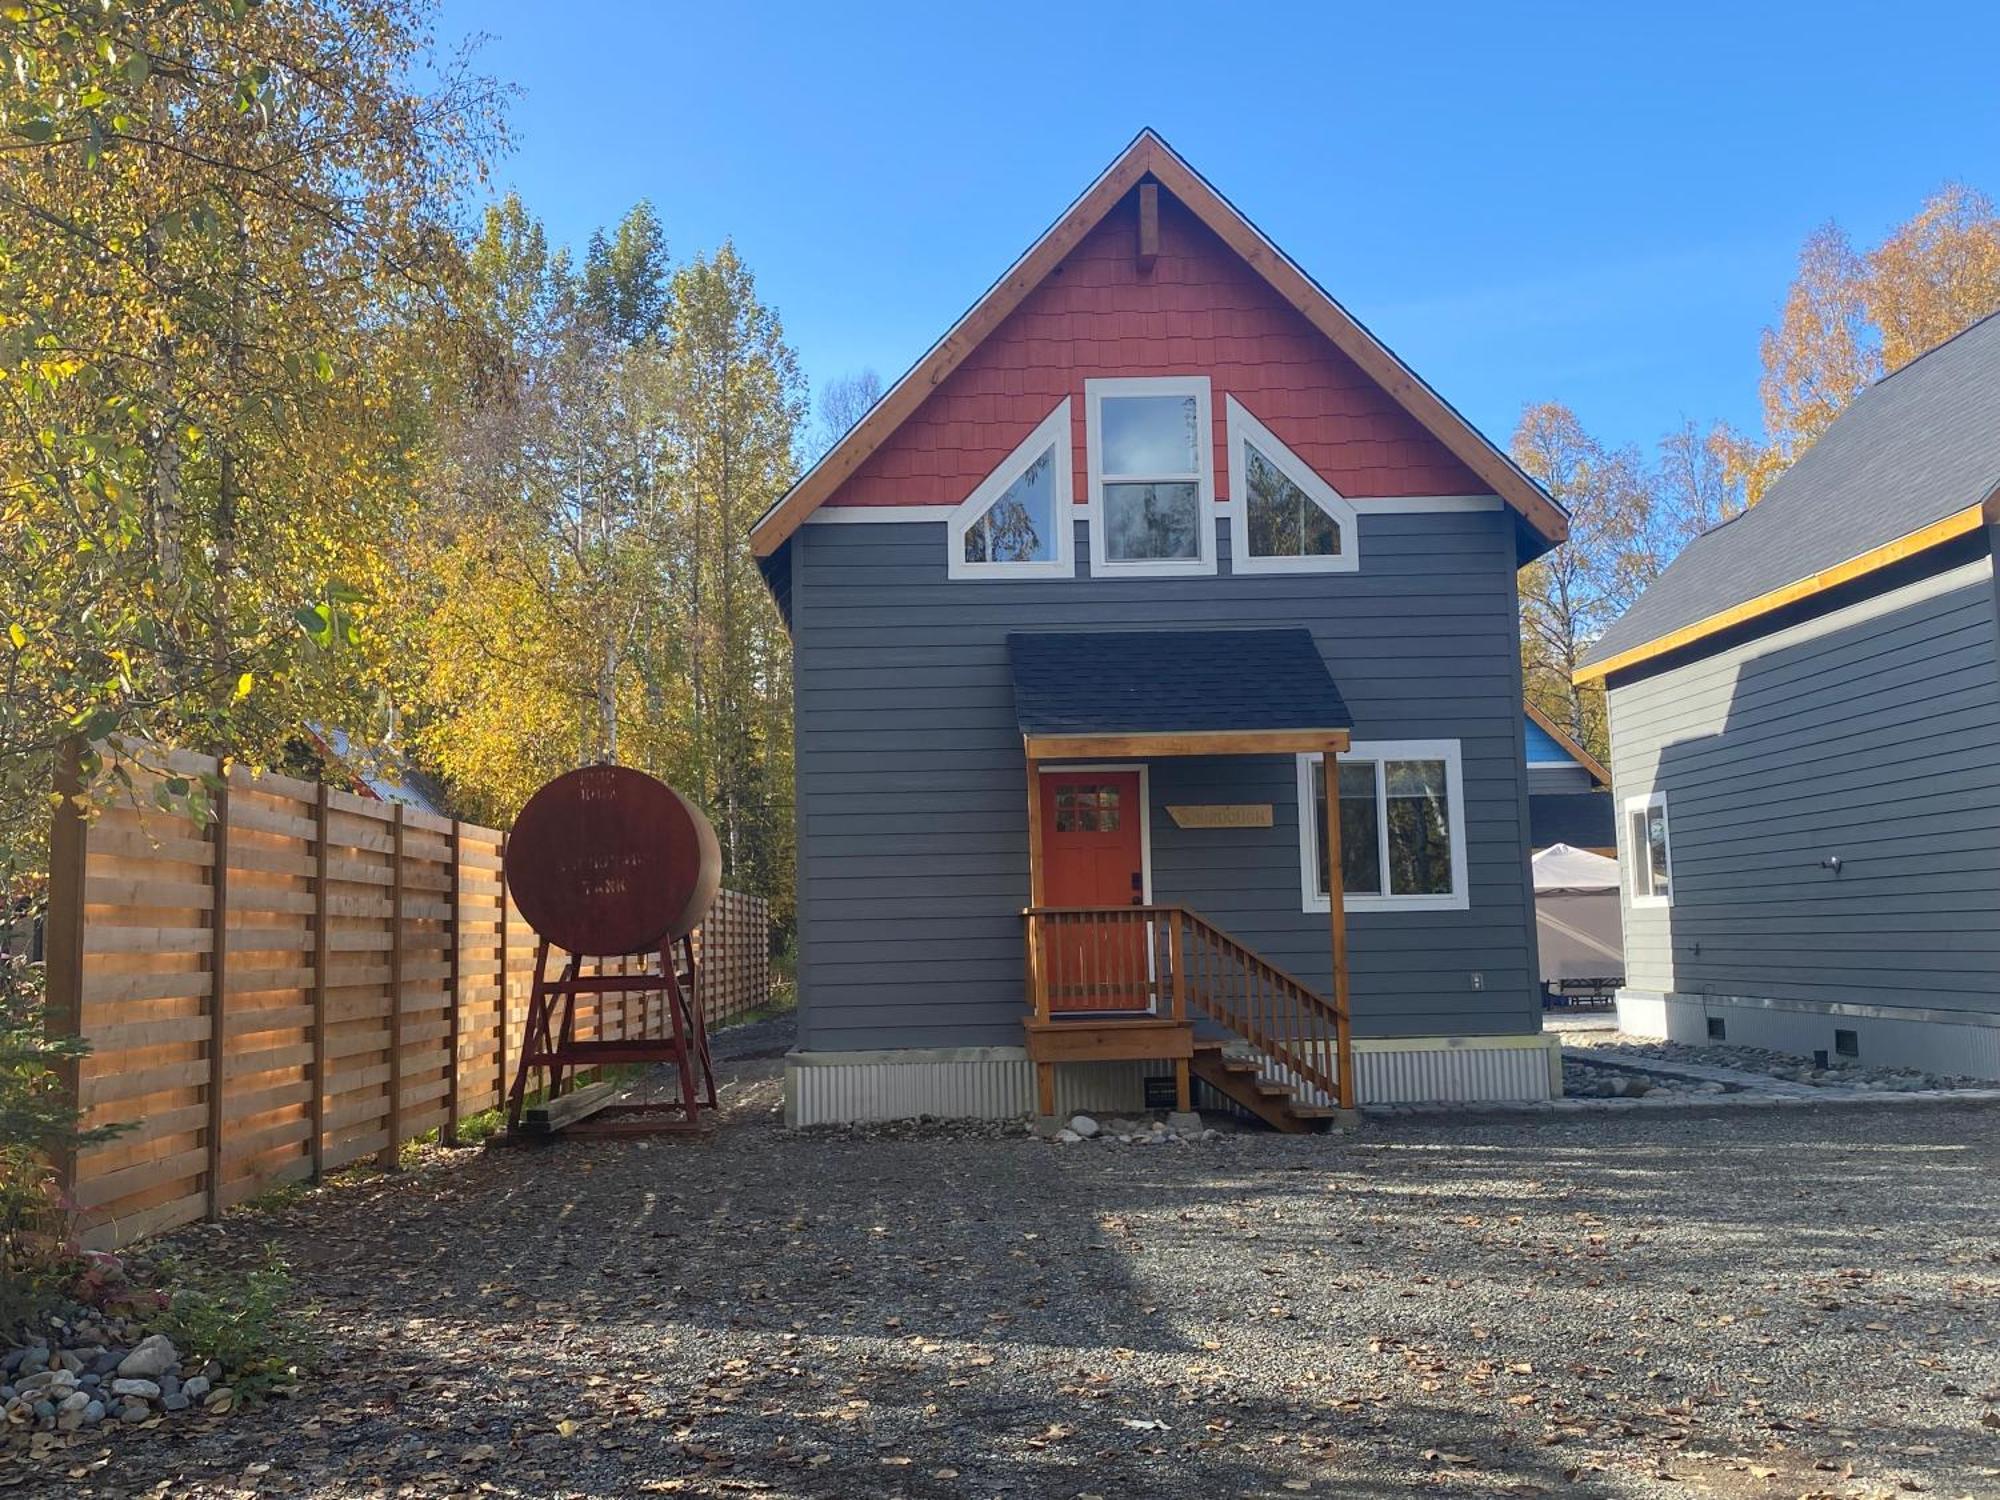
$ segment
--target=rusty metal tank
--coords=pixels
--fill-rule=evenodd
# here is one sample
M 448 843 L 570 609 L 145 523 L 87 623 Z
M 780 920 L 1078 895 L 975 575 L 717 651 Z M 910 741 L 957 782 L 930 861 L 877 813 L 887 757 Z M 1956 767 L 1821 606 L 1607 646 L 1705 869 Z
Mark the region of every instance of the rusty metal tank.
M 651 952 L 692 932 L 706 913 L 720 885 L 720 849 L 711 824 L 690 801 L 651 775 L 619 765 L 595 765 L 568 772 L 542 786 L 522 809 L 509 835 L 504 862 L 507 883 L 519 912 L 539 936 L 575 955 L 614 956 Z

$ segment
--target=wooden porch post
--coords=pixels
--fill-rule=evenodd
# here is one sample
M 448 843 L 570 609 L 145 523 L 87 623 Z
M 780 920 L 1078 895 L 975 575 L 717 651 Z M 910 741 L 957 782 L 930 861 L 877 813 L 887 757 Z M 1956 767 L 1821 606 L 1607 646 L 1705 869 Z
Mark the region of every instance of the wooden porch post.
M 1177 1022 L 1186 1022 L 1187 1016 L 1186 980 L 1184 957 L 1184 912 L 1177 906 L 1170 912 L 1168 928 L 1168 948 L 1172 990 L 1172 1018 Z M 1183 1057 L 1175 1060 L 1174 1067 L 1177 1111 L 1182 1114 L 1192 1113 L 1191 1068 L 1189 1060 Z
M 1323 753 L 1323 782 L 1328 870 L 1329 922 L 1334 991 L 1338 1089 L 1338 1106 L 1345 1111 L 1356 1107 L 1352 1057 L 1349 979 L 1339 815 L 1338 774 L 1339 743 L 1329 743 Z
M 1027 816 L 1030 887 L 1030 908 L 1039 908 L 1043 900 L 1043 836 L 1039 787 L 1039 760 L 1029 756 L 1026 761 Z M 1050 1018 L 1049 1000 L 1041 953 L 1045 934 L 1038 916 L 1027 917 L 1028 950 L 1027 955 L 1030 1000 L 1036 1022 L 1047 1022 Z M 1055 1113 L 1055 1065 L 1051 1062 L 1037 1062 L 1037 1112 L 1044 1117 Z

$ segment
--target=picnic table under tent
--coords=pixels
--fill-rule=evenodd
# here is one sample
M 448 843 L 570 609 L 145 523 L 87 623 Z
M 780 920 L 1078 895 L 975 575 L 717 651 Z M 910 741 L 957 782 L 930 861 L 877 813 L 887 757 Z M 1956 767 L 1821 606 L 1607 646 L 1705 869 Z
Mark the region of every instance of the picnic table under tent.
M 1541 979 L 1546 1001 L 1566 1005 L 1582 999 L 1608 1001 L 1624 977 L 1619 886 L 1620 872 L 1617 860 L 1559 843 L 1537 852 L 1532 856 Z

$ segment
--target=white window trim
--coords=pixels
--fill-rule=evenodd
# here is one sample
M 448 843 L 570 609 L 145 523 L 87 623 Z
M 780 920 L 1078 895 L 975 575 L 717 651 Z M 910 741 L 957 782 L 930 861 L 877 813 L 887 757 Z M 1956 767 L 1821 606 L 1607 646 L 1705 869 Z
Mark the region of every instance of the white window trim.
M 1469 883 L 1465 836 L 1467 810 L 1464 797 L 1461 741 L 1453 739 L 1354 742 L 1339 758 L 1359 761 L 1442 760 L 1446 767 L 1450 815 L 1450 852 L 1453 890 L 1447 895 L 1407 895 L 1343 892 L 1343 906 L 1349 912 L 1469 910 Z M 1318 890 L 1318 854 L 1312 770 L 1323 757 L 1315 752 L 1297 755 L 1298 817 L 1303 911 L 1328 913 L 1331 898 Z M 1386 778 L 1378 774 L 1376 781 L 1381 868 L 1385 876 L 1389 868 L 1387 849 Z
M 1661 908 L 1672 906 L 1673 864 L 1671 825 L 1666 795 L 1662 790 L 1630 796 L 1623 803 L 1620 836 L 1627 849 L 1627 897 L 1632 908 Z M 1666 836 L 1669 864 L 1668 890 L 1665 895 L 1651 893 L 1650 851 L 1634 842 L 1631 827 L 1632 816 L 1636 811 L 1650 814 L 1654 807 L 1658 808 Z M 1646 889 L 1642 890 L 1642 872 Z
M 953 510 L 948 519 L 948 579 L 1028 579 L 1075 577 L 1074 539 L 1073 460 L 1071 444 L 1071 403 L 1067 397 Z M 1054 558 L 1043 561 L 969 563 L 964 556 L 965 534 L 1044 452 L 1054 448 L 1052 519 Z
M 1216 506 L 1213 466 L 1213 433 L 1210 379 L 1205 376 L 1088 379 L 1085 383 L 1088 503 L 1092 576 L 1205 576 L 1217 573 Z M 1191 559 L 1110 560 L 1105 556 L 1107 534 L 1103 516 L 1100 422 L 1101 401 L 1106 397 L 1193 395 L 1197 401 L 1198 449 L 1198 557 Z M 1187 482 L 1187 476 L 1120 476 L 1118 482 Z
M 1226 403 L 1229 480 L 1229 519 L 1232 543 L 1231 574 L 1259 574 L 1352 572 L 1359 569 L 1359 530 L 1355 508 L 1234 398 L 1228 395 Z M 1250 553 L 1249 540 L 1247 464 L 1244 443 L 1254 444 L 1262 455 L 1340 527 L 1342 551 L 1334 556 L 1256 557 Z

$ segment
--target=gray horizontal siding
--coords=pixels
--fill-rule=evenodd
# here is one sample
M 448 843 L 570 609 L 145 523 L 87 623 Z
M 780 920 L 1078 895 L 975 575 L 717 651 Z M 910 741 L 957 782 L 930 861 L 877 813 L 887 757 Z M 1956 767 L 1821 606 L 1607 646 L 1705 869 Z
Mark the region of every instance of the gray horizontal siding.
M 946 580 L 942 523 L 807 526 L 793 537 L 789 589 L 794 628 L 803 1045 L 816 1050 L 1019 1044 L 1024 1001 L 1020 909 L 1028 900 L 1025 770 L 1005 641 L 1008 630 L 1305 626 L 1313 631 L 1355 717 L 1357 739 L 1456 737 L 1463 745 L 1471 906 L 1466 912 L 1352 914 L 1350 973 L 1358 1034 L 1514 1033 L 1538 1024 L 1525 863 L 1524 795 L 1511 523 L 1499 512 L 1364 516 L 1358 574 L 1011 582 Z M 1295 765 L 1289 756 L 1152 763 L 1154 896 L 1188 905 L 1309 983 L 1330 989 L 1327 918 L 1301 909 Z M 1276 826 L 1267 830 L 1179 830 L 1163 810 L 1169 801 L 1271 802 Z
M 1625 906 L 1627 983 L 1640 990 L 2000 1012 L 2000 664 L 1996 664 L 1994 592 L 1989 560 L 1610 691 L 1612 766 L 1619 800 L 1658 788 L 1667 792 L 1675 898 L 1668 908 Z M 1620 855 L 1629 890 L 1631 848 L 1621 816 Z M 1829 855 L 1843 862 L 1838 876 L 1821 866 Z

